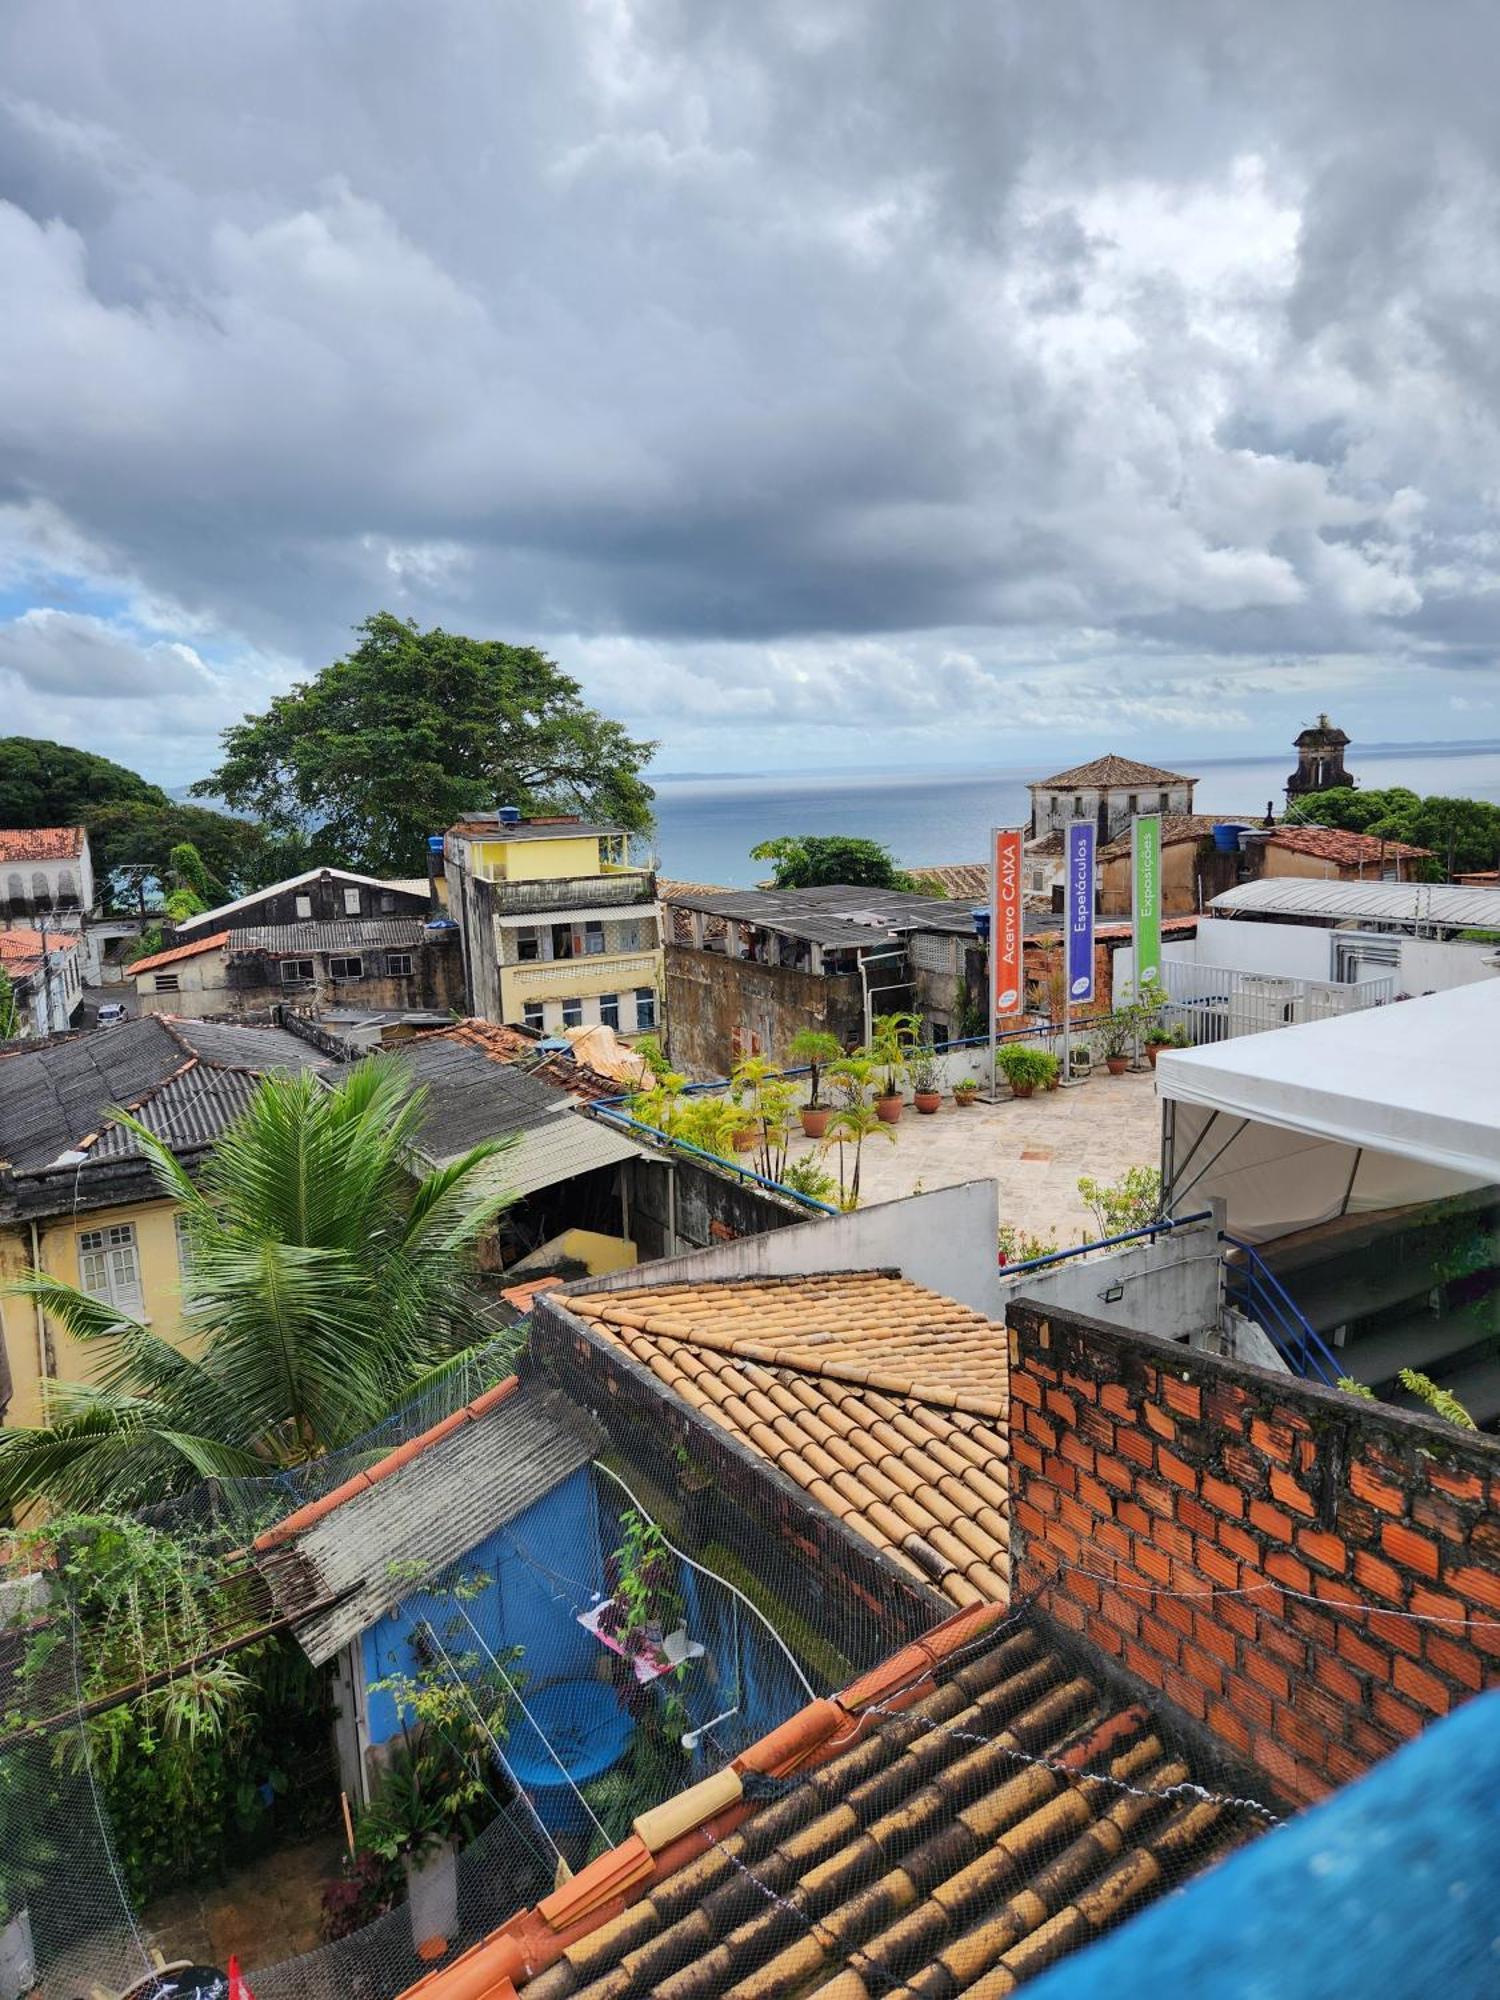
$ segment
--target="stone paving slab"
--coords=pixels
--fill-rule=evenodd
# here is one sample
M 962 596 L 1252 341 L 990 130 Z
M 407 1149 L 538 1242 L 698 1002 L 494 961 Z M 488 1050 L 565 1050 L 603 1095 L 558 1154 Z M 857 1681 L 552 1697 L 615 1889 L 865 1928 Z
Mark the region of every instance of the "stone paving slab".
M 1054 1234 L 1061 1249 L 1096 1231 L 1075 1184 L 1082 1175 L 1113 1182 L 1130 1167 L 1159 1164 L 1160 1107 L 1151 1070 L 1112 1078 L 1101 1070 L 1084 1083 L 1022 1100 L 1005 1097 L 994 1106 L 980 1100 L 966 1110 L 957 1109 L 949 1096 L 936 1114 L 920 1117 L 908 1102 L 893 1144 L 878 1137 L 865 1143 L 862 1168 L 863 1206 L 979 1178 L 997 1178 L 1000 1188 L 998 1221 L 1044 1239 Z M 799 1136 L 792 1145 L 794 1159 L 821 1152 L 820 1148 Z M 837 1174 L 835 1153 L 821 1162 Z

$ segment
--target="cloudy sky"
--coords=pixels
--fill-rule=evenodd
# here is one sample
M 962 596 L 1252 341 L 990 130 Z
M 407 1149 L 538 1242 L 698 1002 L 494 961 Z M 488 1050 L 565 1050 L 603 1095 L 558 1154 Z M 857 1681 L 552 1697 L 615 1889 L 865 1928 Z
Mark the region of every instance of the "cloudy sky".
M 373 608 L 546 646 L 680 770 L 1052 760 L 1109 747 L 1164 758 L 1274 751 L 1325 705 L 1359 741 L 1500 738 L 1500 321 L 1500 23 L 1491 0 L 1128 0 L 940 0 L 11 0 L 0 15 L 0 684 L 7 727 L 96 747 L 173 784 L 209 769 L 219 728 L 343 649 L 351 624 Z

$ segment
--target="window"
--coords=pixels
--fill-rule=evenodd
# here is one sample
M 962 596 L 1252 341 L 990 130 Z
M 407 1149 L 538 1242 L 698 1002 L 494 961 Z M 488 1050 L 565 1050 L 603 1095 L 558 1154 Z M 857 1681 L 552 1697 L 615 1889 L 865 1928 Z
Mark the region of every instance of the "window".
M 1082 795 L 1075 795 L 1072 802 L 1072 815 L 1075 819 L 1084 817 L 1084 801 Z
M 541 946 L 540 933 L 536 927 L 521 927 L 516 932 L 516 950 L 518 962 L 530 962 L 539 960 L 541 955 Z
M 1163 791 L 1158 794 L 1158 810 L 1163 814 L 1167 813 L 1169 809 L 1169 792 Z
M 330 974 L 334 980 L 361 980 L 364 976 L 363 962 L 361 956 L 331 956 L 329 963 Z
M 386 971 L 388 976 L 406 978 L 411 977 L 413 973 L 413 956 L 409 953 L 392 952 L 386 955 Z
M 656 1024 L 656 994 L 653 987 L 635 989 L 636 1013 L 636 1026 L 638 1030 L 645 1030 L 654 1028 Z
M 623 952 L 641 949 L 641 927 L 638 921 L 624 921 L 618 925 L 618 942 L 617 949 Z
M 160 972 L 153 976 L 153 990 L 158 993 L 176 993 L 179 989 L 179 976 L 176 972 L 166 973 Z
M 1129 813 L 1135 816 L 1139 811 L 1139 794 L 1129 794 L 1127 804 Z
M 601 955 L 605 949 L 604 926 L 602 921 L 591 920 L 585 922 L 583 937 L 583 950 L 586 955 Z
M 174 1223 L 179 1270 L 181 1277 L 185 1280 L 189 1277 L 192 1265 L 191 1244 L 187 1215 L 179 1209 L 174 1216 Z
M 599 1015 L 600 1023 L 613 1029 L 620 1028 L 620 1015 L 619 996 L 616 992 L 599 995 Z
M 582 999 L 577 997 L 562 999 L 562 1024 L 564 1028 L 582 1026 Z
M 343 891 L 343 899 L 344 913 L 349 916 L 359 916 L 361 912 L 361 899 L 360 890 L 356 887 L 346 886 Z
M 310 984 L 314 981 L 315 973 L 314 961 L 310 958 L 282 959 L 280 966 L 280 978 L 283 984 Z
M 80 1232 L 78 1238 L 80 1286 L 87 1294 L 133 1313 L 139 1313 L 143 1304 L 134 1225 L 124 1224 Z
M 542 1033 L 545 1029 L 545 1016 L 543 1002 L 528 999 L 523 1005 L 523 1023 L 526 1028 L 537 1033 Z
M 552 955 L 555 960 L 571 958 L 574 954 L 573 947 L 574 935 L 570 926 L 565 924 L 552 926 Z
M 390 892 L 382 891 L 379 896 L 378 903 L 380 913 L 389 914 L 394 912 L 396 905 L 396 900 L 394 894 Z
M 310 919 L 312 915 L 312 900 L 310 894 L 298 894 L 295 898 L 295 914 L 298 919 Z

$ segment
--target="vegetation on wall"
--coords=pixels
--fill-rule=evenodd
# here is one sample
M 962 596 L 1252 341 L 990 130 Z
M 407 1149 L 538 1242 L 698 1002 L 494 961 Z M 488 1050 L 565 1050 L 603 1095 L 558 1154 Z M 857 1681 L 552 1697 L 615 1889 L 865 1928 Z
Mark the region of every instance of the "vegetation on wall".
M 630 738 L 622 726 L 583 704 L 581 687 L 541 650 L 418 627 L 384 611 L 357 626 L 358 645 L 346 656 L 224 733 L 222 763 L 195 791 L 221 797 L 283 838 L 308 837 L 313 860 L 384 874 L 411 875 L 423 867 L 426 838 L 472 811 L 511 802 L 527 814 L 577 810 L 634 829 L 649 826 L 652 794 L 641 773 L 655 745 Z

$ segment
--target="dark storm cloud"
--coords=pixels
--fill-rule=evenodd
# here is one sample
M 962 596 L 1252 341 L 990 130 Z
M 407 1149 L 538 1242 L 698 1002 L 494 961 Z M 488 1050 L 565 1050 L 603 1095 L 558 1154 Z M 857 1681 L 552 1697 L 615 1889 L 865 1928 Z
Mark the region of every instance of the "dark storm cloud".
M 226 673 L 269 685 L 340 647 L 350 622 L 376 605 L 552 643 L 645 727 L 680 714 L 847 723 L 868 702 L 924 728 L 933 683 L 1029 703 L 1035 668 L 1105 718 L 1151 708 L 1185 728 L 1193 672 L 1284 657 L 1369 664 L 1375 694 L 1393 657 L 1432 675 L 1493 666 L 1475 630 L 1500 581 L 1494 503 L 1500 179 L 1488 85 L 1500 29 L 1489 6 L 1141 4 L 920 8 L 862 0 L 653 0 L 327 0 L 206 9 L 196 0 L 13 0 L 0 23 L 0 531 L 8 567 L 43 594 L 61 572 L 131 605 L 110 664 L 150 686 L 152 644 L 179 640 Z M 107 648 L 87 622 L 45 632 L 59 691 L 102 668 Z M 220 711 L 197 700 L 186 723 L 157 687 L 193 762 Z

